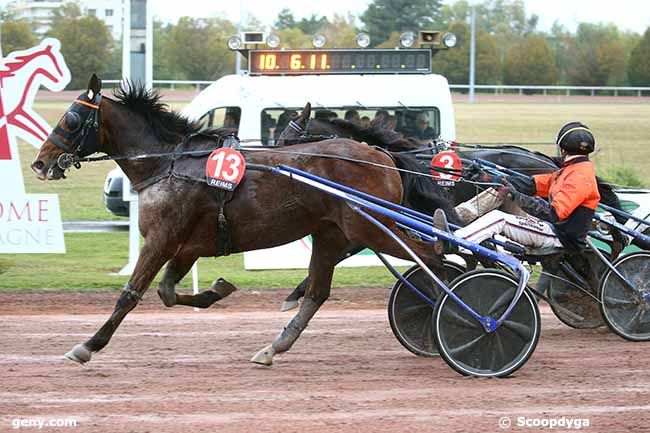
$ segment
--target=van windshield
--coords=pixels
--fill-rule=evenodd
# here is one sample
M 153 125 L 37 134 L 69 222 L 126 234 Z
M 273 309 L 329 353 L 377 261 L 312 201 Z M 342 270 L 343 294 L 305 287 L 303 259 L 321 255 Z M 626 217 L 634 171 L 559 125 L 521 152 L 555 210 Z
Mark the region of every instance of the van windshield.
M 219 107 L 211 110 L 204 114 L 198 121 L 201 131 L 222 128 L 239 128 L 239 126 L 241 115 L 241 107 Z
M 414 139 L 427 143 L 440 136 L 440 113 L 436 107 L 340 107 L 312 108 L 311 118 L 331 120 L 337 118 L 347 120 L 364 127 L 392 130 Z M 261 123 L 262 145 L 273 146 L 282 132 L 287 126 L 290 120 L 300 112 L 302 108 L 268 108 L 261 111 Z

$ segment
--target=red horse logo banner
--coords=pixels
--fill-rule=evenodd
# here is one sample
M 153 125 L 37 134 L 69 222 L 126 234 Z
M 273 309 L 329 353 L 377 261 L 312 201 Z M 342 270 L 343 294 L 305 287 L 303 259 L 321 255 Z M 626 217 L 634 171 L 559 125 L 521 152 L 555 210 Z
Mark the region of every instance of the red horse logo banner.
M 32 107 L 36 95 L 41 85 L 52 91 L 62 91 L 70 80 L 70 73 L 60 52 L 60 42 L 54 39 L 45 39 L 37 46 L 30 49 L 14 52 L 3 58 L 0 52 L 0 253 L 65 253 L 65 247 L 58 198 L 55 194 L 26 194 L 23 179 L 18 150 L 18 137 L 38 148 L 48 135 L 51 129 L 49 125 Z
M 4 166 L 9 160 L 14 168 L 20 168 L 17 149 L 17 136 L 38 148 L 49 134 L 51 126 L 31 108 L 37 92 L 41 85 L 52 91 L 61 91 L 70 82 L 70 73 L 60 52 L 60 44 L 58 40 L 48 38 L 42 41 L 38 46 L 25 50 L 13 52 L 3 58 L 0 55 L 0 162 Z M 3 167 L 2 171 L 6 172 L 8 167 Z

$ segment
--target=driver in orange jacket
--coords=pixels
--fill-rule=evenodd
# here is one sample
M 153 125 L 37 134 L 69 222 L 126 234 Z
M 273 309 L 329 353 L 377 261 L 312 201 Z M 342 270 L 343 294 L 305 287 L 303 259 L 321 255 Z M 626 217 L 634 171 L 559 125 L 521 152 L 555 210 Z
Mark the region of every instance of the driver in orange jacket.
M 574 250 L 583 249 L 592 218 L 600 200 L 594 167 L 588 156 L 594 150 L 595 140 L 590 130 L 581 122 L 570 122 L 560 129 L 556 142 L 562 153 L 563 163 L 561 168 L 553 173 L 538 175 L 531 178 L 512 176 L 506 178 L 507 183 L 498 190 L 500 197 L 513 200 L 528 215 L 522 216 L 508 214 L 498 210 L 493 210 L 470 224 L 456 231 L 455 235 L 476 243 L 480 243 L 496 234 L 501 234 L 515 242 L 531 248 L 560 247 Z M 438 228 L 447 229 L 446 217 L 440 209 L 434 215 L 434 223 Z M 439 242 L 436 246 L 438 253 L 445 246 Z

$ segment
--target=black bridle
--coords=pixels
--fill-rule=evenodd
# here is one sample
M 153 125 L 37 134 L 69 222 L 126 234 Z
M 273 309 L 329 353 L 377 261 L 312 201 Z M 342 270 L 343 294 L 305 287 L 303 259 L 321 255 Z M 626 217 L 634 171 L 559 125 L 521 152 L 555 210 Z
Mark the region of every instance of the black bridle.
M 311 140 L 317 141 L 329 139 L 340 138 L 335 134 L 328 135 L 320 134 L 310 134 L 301 126 L 297 122 L 290 120 L 288 127 L 295 131 L 300 136 L 296 138 L 283 139 L 288 142 L 297 141 L 300 143 L 307 142 Z
M 102 95 L 98 93 L 90 100 L 85 93 L 74 100 L 73 104 L 60 121 L 49 136 L 48 140 L 65 152 L 60 155 L 57 161 L 59 168 L 65 171 L 73 165 L 79 168 L 79 159 L 95 153 L 101 151 L 99 144 L 100 110 Z M 69 129 L 63 129 L 62 123 Z

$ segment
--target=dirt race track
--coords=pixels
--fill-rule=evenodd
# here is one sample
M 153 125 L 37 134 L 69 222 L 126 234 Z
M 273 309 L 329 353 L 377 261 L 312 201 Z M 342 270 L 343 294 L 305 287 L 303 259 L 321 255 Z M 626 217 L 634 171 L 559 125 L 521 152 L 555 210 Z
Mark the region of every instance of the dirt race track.
M 462 378 L 440 359 L 418 358 L 403 349 L 391 333 L 385 311 L 387 289 L 338 289 L 290 352 L 278 358 L 275 365 L 267 369 L 247 361 L 259 349 L 270 342 L 292 314 L 276 311 L 286 291 L 238 292 L 209 311 L 196 312 L 180 307 L 165 311 L 152 289 L 137 310 L 128 316 L 109 345 L 84 367 L 62 359 L 62 354 L 94 332 L 111 312 L 117 293 L 0 293 L 0 431 L 133 432 L 428 432 L 481 432 L 504 431 L 499 426 L 500 417 L 510 417 L 512 425 L 507 431 L 568 431 L 568 427 L 516 427 L 520 417 L 548 425 L 550 419 L 578 420 L 584 432 L 650 431 L 650 344 L 626 342 L 603 328 L 590 331 L 571 330 L 556 320 L 546 306 L 542 306 L 543 324 L 542 338 L 530 361 L 510 379 Z M 12 421 L 37 418 L 71 418 L 77 420 L 77 427 L 13 428 Z

